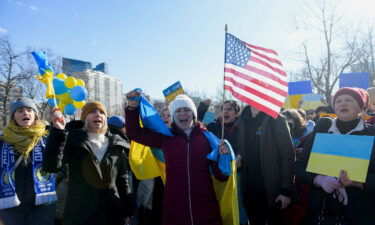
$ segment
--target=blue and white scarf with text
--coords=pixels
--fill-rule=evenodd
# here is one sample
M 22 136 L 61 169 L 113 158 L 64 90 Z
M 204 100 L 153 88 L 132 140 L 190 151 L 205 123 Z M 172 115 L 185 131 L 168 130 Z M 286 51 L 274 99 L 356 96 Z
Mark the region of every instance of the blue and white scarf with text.
M 21 204 L 16 193 L 15 180 L 15 155 L 13 147 L 9 143 L 3 142 L 0 157 L 0 209 L 12 208 Z M 53 202 L 57 200 L 55 189 L 55 179 L 54 174 L 43 172 L 42 167 L 43 154 L 45 147 L 45 140 L 42 138 L 34 148 L 32 152 L 32 166 L 34 185 L 34 189 L 36 196 L 35 205 L 40 205 Z

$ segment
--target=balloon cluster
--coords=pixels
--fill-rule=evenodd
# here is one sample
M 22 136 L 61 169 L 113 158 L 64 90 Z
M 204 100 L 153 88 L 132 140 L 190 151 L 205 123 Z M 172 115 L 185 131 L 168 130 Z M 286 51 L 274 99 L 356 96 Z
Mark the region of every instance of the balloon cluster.
M 68 115 L 73 115 L 76 110 L 82 108 L 85 104 L 85 100 L 88 94 L 85 85 L 84 81 L 81 79 L 77 79 L 72 76 L 68 76 L 63 73 L 59 73 L 53 80 L 53 86 L 56 99 L 56 104 L 53 98 L 49 98 L 47 101 L 49 105 L 53 107 L 57 105 L 63 114 L 64 112 Z

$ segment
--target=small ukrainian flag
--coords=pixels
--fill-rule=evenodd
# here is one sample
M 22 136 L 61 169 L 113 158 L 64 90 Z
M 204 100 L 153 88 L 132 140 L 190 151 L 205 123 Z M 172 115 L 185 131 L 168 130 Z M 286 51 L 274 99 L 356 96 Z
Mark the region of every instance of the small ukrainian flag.
M 313 173 L 337 177 L 339 176 L 341 170 L 346 170 L 350 179 L 356 181 L 364 183 L 366 179 L 374 140 L 374 136 L 345 135 L 337 134 L 317 133 L 314 142 L 309 161 L 306 170 Z

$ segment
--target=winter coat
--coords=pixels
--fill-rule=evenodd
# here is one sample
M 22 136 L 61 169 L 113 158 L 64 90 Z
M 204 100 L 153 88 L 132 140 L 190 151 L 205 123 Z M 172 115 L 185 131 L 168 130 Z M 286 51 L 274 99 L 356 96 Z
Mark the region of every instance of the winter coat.
M 271 208 L 276 198 L 280 194 L 291 197 L 294 199 L 296 198 L 296 189 L 293 182 L 294 174 L 293 175 L 294 170 L 295 154 L 292 143 L 288 125 L 285 118 L 281 115 L 274 119 L 267 115 L 265 115 L 261 123 L 260 148 L 260 166 L 269 206 Z M 254 171 L 248 171 L 246 162 L 247 160 L 247 150 L 255 143 L 250 143 L 250 135 L 256 135 L 250 133 L 249 129 L 251 121 L 251 113 L 249 105 L 242 112 L 239 123 L 239 130 L 238 143 L 239 153 L 242 157 L 241 164 L 242 184 L 245 186 L 253 181 L 246 179 L 247 174 Z M 246 194 L 246 189 L 242 187 L 245 196 Z
M 210 170 L 210 165 L 216 178 L 223 180 L 227 180 L 226 176 L 221 175 L 216 164 L 209 160 L 205 157 L 211 152 L 210 144 L 204 134 L 205 129 L 201 123 L 196 123 L 189 137 L 182 131 L 174 127 L 172 130 L 174 137 L 165 136 L 145 128 L 139 127 L 139 110 L 126 108 L 126 115 L 127 120 L 126 127 L 128 137 L 132 140 L 145 145 L 162 149 L 165 157 L 166 173 L 166 180 L 163 201 L 163 225 L 222 225 L 222 218 L 221 220 L 219 205 L 215 196 Z
M 132 215 L 134 209 L 131 203 L 131 191 L 129 186 L 128 173 L 129 168 L 126 160 L 125 149 L 126 145 L 122 138 L 117 135 L 113 135 L 108 132 L 106 133 L 109 143 L 107 150 L 100 164 L 92 150 L 91 144 L 88 138 L 87 132 L 82 129 L 74 129 L 78 127 L 83 127 L 83 121 L 76 121 L 74 126 L 67 131 L 52 128 L 47 143 L 46 150 L 44 154 L 43 167 L 46 171 L 53 172 L 57 172 L 66 164 L 68 164 L 69 175 L 68 176 L 68 191 L 64 215 L 63 224 L 67 225 L 90 224 L 107 225 L 122 224 L 125 217 Z
M 373 147 L 366 181 L 363 185 L 363 190 L 356 187 L 345 187 L 348 198 L 348 205 L 344 207 L 342 204 L 338 204 L 337 200 L 333 198 L 333 194 L 326 194 L 323 189 L 314 185 L 314 179 L 317 174 L 311 173 L 306 171 L 307 166 L 314 141 L 316 133 L 327 133 L 332 124 L 332 119 L 328 118 L 321 118 L 317 123 L 313 132 L 306 141 L 301 154 L 298 158 L 296 164 L 296 176 L 305 183 L 310 185 L 310 192 L 306 218 L 306 224 L 311 225 L 318 224 L 317 219 L 321 212 L 323 207 L 323 203 L 325 200 L 325 209 L 328 214 L 335 216 L 338 212 L 338 206 L 340 206 L 340 215 L 345 217 L 343 218 L 352 225 L 369 225 L 375 224 L 375 215 L 373 211 L 375 208 L 375 155 L 374 151 L 375 145 Z M 349 135 L 374 135 L 374 131 L 371 130 L 369 124 L 365 124 L 364 129 L 360 131 L 355 131 Z

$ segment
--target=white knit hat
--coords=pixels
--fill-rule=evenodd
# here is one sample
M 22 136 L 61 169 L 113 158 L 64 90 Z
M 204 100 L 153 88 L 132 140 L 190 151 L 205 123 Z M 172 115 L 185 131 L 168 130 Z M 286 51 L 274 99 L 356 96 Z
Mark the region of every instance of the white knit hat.
M 180 94 L 172 101 L 171 106 L 171 112 L 172 118 L 174 118 L 174 114 L 177 109 L 180 108 L 184 107 L 189 108 L 193 113 L 196 120 L 197 118 L 197 111 L 196 107 L 194 103 L 190 97 L 184 94 Z

